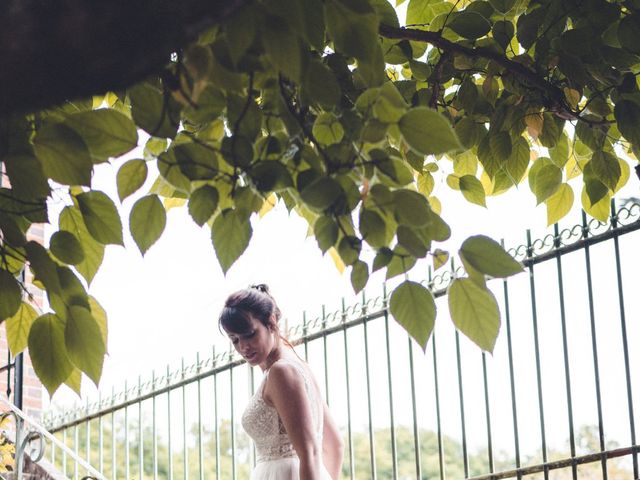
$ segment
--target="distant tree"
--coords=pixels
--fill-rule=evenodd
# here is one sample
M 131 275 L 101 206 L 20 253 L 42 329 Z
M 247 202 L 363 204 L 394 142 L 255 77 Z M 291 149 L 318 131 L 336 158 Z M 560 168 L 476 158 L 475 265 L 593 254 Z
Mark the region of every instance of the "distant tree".
M 125 222 L 143 255 L 162 234 L 169 206 L 184 204 L 197 224 L 211 230 L 212 244 L 225 273 L 250 243 L 253 219 L 281 202 L 307 219 L 322 252 L 331 251 L 343 266 L 350 266 L 354 291 L 361 291 L 373 270 L 386 269 L 387 279 L 410 271 L 418 259 L 431 255 L 436 269 L 450 258 L 437 244 L 451 236 L 445 217 L 469 215 L 465 212 L 447 212 L 433 189 L 441 180 L 473 204 L 486 206 L 486 199 L 517 187 L 526 178 L 538 204 L 545 204 L 549 224 L 561 219 L 573 205 L 576 187 L 581 204 L 594 218 L 607 219 L 610 199 L 628 180 L 640 141 L 639 8 L 635 0 L 396 0 L 407 6 L 406 25 L 401 26 L 393 6 L 385 0 L 280 0 L 102 2 L 10 0 L 0 6 L 0 50 L 4 55 L 0 78 L 0 158 L 11 186 L 0 189 L 0 319 L 7 322 L 9 343 L 14 355 L 29 345 L 35 370 L 51 393 L 64 382 L 79 390 L 81 371 L 97 383 L 101 375 L 107 332 L 105 311 L 85 291 L 103 260 L 105 245 L 122 245 Z M 464 242 L 458 252 L 470 277 L 454 279 L 449 289 L 449 306 L 454 325 L 486 351 L 492 351 L 500 324 L 497 302 L 485 283 L 485 276 L 505 277 L 522 270 L 493 240 L 475 235 Z M 417 282 L 406 280 L 391 294 L 390 307 L 397 321 L 424 347 L 434 326 L 436 311 L 432 294 Z M 142 158 L 126 161 L 117 174 L 119 202 L 139 190 L 147 178 L 160 171 L 151 189 L 136 200 L 128 219 L 121 219 L 113 200 L 92 185 L 93 166 L 127 153 L 140 144 L 140 130 L 149 135 Z M 32 223 L 48 223 L 47 202 L 52 197 L 66 204 L 48 246 L 27 241 L 25 233 Z M 22 300 L 24 285 L 16 277 L 27 265 L 46 292 L 51 310 L 42 314 Z M 377 254 L 368 262 L 367 248 Z

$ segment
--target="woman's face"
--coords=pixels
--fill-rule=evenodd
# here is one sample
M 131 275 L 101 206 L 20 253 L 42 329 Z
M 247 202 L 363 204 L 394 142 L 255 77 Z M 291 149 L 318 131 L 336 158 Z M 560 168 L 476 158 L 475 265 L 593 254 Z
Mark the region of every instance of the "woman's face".
M 243 334 L 239 334 L 227 331 L 228 336 L 235 348 L 251 366 L 260 365 L 264 370 L 269 355 L 273 350 L 275 346 L 275 336 L 273 332 L 253 316 L 249 315 L 249 330 Z

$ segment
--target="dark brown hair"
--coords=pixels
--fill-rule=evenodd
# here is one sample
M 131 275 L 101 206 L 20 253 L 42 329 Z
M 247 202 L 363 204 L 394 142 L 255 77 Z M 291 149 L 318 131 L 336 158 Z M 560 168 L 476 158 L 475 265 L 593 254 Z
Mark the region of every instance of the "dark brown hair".
M 221 312 L 219 319 L 219 327 L 222 327 L 225 331 L 237 334 L 244 334 L 250 331 L 250 316 L 258 320 L 266 327 L 271 329 L 277 327 L 277 323 L 281 317 L 281 312 L 269 290 L 268 286 L 264 284 L 257 284 L 229 295 Z M 272 314 L 275 318 L 276 326 L 271 321 Z

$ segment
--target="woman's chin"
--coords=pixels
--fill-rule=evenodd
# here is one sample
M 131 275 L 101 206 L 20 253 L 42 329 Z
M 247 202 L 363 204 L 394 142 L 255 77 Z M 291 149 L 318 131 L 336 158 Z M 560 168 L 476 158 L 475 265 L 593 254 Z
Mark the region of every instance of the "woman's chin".
M 259 363 L 259 359 L 257 354 L 254 354 L 254 355 L 246 357 L 245 358 L 246 362 L 253 366 L 257 365 Z

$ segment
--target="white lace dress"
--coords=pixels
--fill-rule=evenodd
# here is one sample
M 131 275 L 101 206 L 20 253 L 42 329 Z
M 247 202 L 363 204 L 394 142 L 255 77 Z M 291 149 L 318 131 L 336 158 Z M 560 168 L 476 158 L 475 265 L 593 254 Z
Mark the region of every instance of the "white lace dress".
M 299 460 L 276 409 L 265 402 L 263 398 L 263 390 L 268 377 L 269 370 L 267 370 L 263 380 L 253 397 L 249 401 L 242 417 L 242 425 L 249 436 L 253 439 L 256 449 L 256 466 L 251 475 L 251 480 L 299 480 Z M 297 361 L 286 359 L 281 359 L 277 362 L 286 362 L 294 366 L 303 378 L 311 407 L 313 421 L 318 443 L 322 446 L 323 418 L 323 403 L 311 378 L 303 365 Z M 322 465 L 322 480 L 331 480 L 330 475 Z

